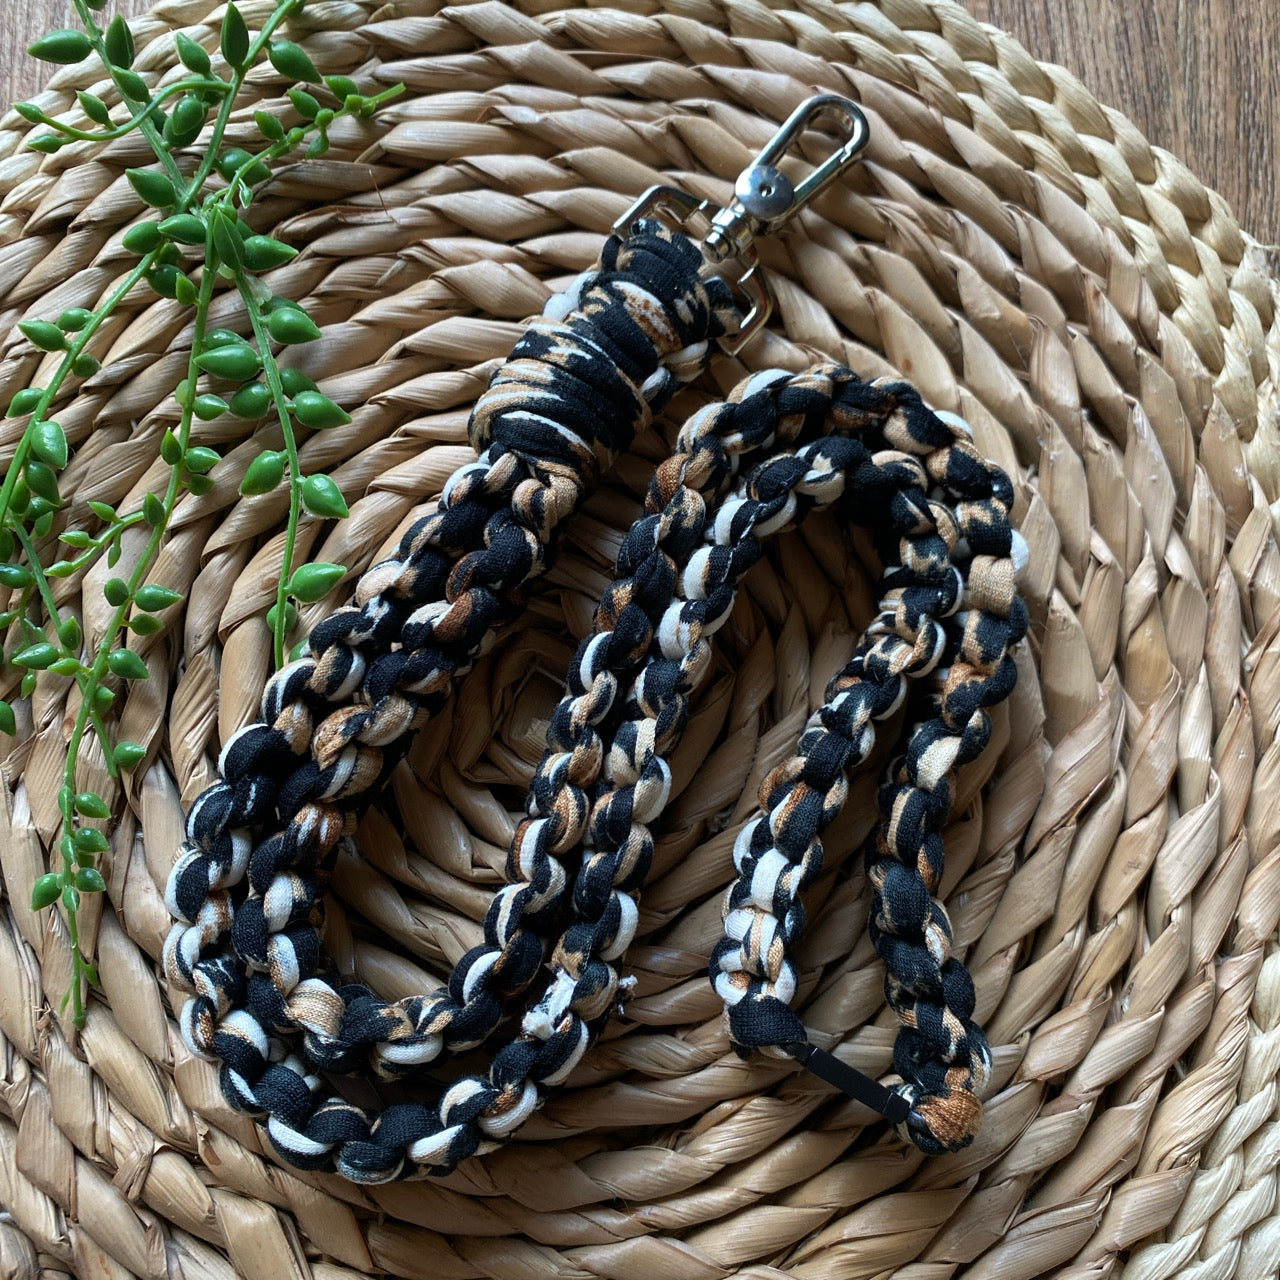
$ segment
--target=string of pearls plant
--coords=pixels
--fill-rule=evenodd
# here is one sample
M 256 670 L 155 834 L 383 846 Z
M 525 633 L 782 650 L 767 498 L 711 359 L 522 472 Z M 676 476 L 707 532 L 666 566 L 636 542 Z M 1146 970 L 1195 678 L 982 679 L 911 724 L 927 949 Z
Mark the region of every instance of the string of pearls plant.
M 113 735 L 113 720 L 130 683 L 148 678 L 146 662 L 127 641 L 162 629 L 161 613 L 181 602 L 181 594 L 149 578 L 181 495 L 208 492 L 220 454 L 192 441 L 192 425 L 226 415 L 279 421 L 284 448 L 259 453 L 242 479 L 241 494 L 258 496 L 288 484 L 289 512 L 276 600 L 267 614 L 276 666 L 283 665 L 297 617 L 295 603 L 319 600 L 342 578 L 346 566 L 330 563 L 292 564 L 301 512 L 339 520 L 349 514 L 341 492 L 329 475 L 300 473 L 296 426 L 326 430 L 350 423 L 350 417 L 299 370 L 280 367 L 272 348 L 315 341 L 322 333 L 301 305 L 274 295 L 259 274 L 288 261 L 297 251 L 273 237 L 253 233 L 242 215 L 274 164 L 304 147 L 306 157 L 321 157 L 329 147 L 328 129 L 341 115 L 367 117 L 404 87 L 365 96 L 350 77 L 320 74 L 304 50 L 278 33 L 307 0 L 281 0 L 258 33 L 251 33 L 234 2 L 226 5 L 217 58 L 190 37 L 176 33 L 176 52 L 187 74 L 155 93 L 131 66 L 136 52 L 129 25 L 117 14 L 104 28 L 95 17 L 107 0 L 72 0 L 82 29 L 55 30 L 32 43 L 31 55 L 63 66 L 99 58 L 114 87 L 114 94 L 77 93 L 81 113 L 95 128 L 77 127 L 24 102 L 14 107 L 24 119 L 49 128 L 26 145 L 49 154 L 74 141 L 109 142 L 135 130 L 149 141 L 155 165 L 127 170 L 128 182 L 153 215 L 131 227 L 122 243 L 137 260 L 96 309 L 72 308 L 51 319 L 25 319 L 18 326 L 34 348 L 62 356 L 48 384 L 9 390 L 8 419 L 28 419 L 4 471 L 0 495 L 0 733 L 16 735 L 15 700 L 30 700 L 42 680 L 71 679 L 78 690 L 59 795 L 61 864 L 35 880 L 32 907 L 64 909 L 75 967 L 64 1001 L 78 1027 L 85 1019 L 85 984 L 99 981 L 94 963 L 82 950 L 77 915 L 82 896 L 106 889 L 97 860 L 110 846 L 103 824 L 112 814 L 102 794 L 79 787 L 76 770 L 87 734 L 95 734 L 113 778 L 142 762 L 143 747 Z M 194 312 L 190 358 L 175 394 L 181 418 L 161 439 L 160 456 L 169 469 L 167 484 L 124 513 L 101 501 L 79 506 L 62 498 L 58 481 L 70 453 L 67 435 L 50 411 L 69 379 L 85 379 L 101 366 L 92 349 L 99 329 L 139 282 Z M 111 569 L 121 560 L 123 534 L 136 526 L 148 534 L 140 554 L 101 588 L 112 613 L 99 643 L 89 646 L 78 619 L 59 608 L 50 580 L 81 574 L 103 556 Z M 257 151 L 223 145 L 226 128 L 247 73 L 264 58 L 292 82 L 286 119 L 261 109 L 253 117 L 263 143 Z M 208 326 L 211 300 L 225 288 L 238 291 L 250 321 L 252 337 Z

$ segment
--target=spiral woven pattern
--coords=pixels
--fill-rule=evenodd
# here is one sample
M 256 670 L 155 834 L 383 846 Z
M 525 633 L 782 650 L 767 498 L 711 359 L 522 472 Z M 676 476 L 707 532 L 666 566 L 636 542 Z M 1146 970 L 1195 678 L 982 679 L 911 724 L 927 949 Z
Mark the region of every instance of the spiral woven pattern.
M 372 120 L 342 124 L 326 157 L 289 166 L 262 191 L 250 219 L 303 250 L 269 278 L 276 292 L 305 302 L 326 335 L 292 356 L 355 420 L 303 443 L 304 466 L 334 474 L 352 510 L 346 522 L 304 521 L 301 554 L 364 569 L 391 556 L 471 450 L 467 414 L 532 317 L 595 261 L 612 220 L 655 180 L 723 200 L 741 168 L 798 102 L 822 89 L 856 98 L 872 124 L 866 157 L 761 253 L 778 309 L 767 333 L 672 397 L 583 502 L 521 617 L 458 680 L 333 864 L 324 945 L 344 973 L 392 1002 L 434 989 L 483 932 L 570 663 L 681 421 L 755 371 L 835 360 L 866 378 L 908 379 L 932 406 L 960 414 L 1013 484 L 1013 520 L 1026 539 L 1029 630 L 1016 687 L 981 757 L 959 769 L 938 890 L 991 1047 L 984 1130 L 961 1154 L 932 1158 L 787 1059 L 735 1054 L 706 970 L 759 799 L 876 615 L 877 548 L 821 511 L 778 538 L 745 577 L 690 705 L 624 975 L 635 979 L 620 1020 L 511 1143 L 437 1181 L 365 1187 L 284 1167 L 179 1035 L 164 965 L 165 885 L 183 838 L 183 810 L 212 783 L 219 751 L 260 712 L 285 499 L 237 495 L 249 459 L 280 436 L 234 419 L 201 425 L 199 441 L 223 452 L 210 493 L 185 499 L 154 577 L 189 597 L 140 647 L 154 675 L 130 689 L 120 730 L 148 747 L 147 761 L 116 790 L 92 748 L 80 776 L 116 804 L 105 901 L 82 918 L 106 988 L 78 1035 L 56 1012 L 70 969 L 64 926 L 26 905 L 55 830 L 68 694 L 45 682 L 0 761 L 0 974 L 0 1275 L 345 1280 L 359 1276 L 718 1280 L 724 1277 L 1270 1277 L 1277 1251 L 1280 849 L 1280 604 L 1277 290 L 1265 255 L 1215 194 L 1072 79 L 945 0 L 636 3 L 617 8 L 312 0 L 292 33 L 322 70 L 408 91 Z M 122 173 L 148 157 L 135 140 L 43 157 L 21 148 L 30 126 L 8 114 L 0 127 L 0 398 L 43 377 L 15 322 L 97 302 L 128 267 L 119 235 L 144 213 Z M 796 1008 L 813 1038 L 871 1076 L 889 1076 L 897 1026 L 869 925 L 875 888 L 861 855 L 894 736 L 885 730 L 828 828 L 795 963 Z M 76 449 L 62 492 L 136 508 L 148 488 L 191 336 L 185 312 L 139 290 L 106 329 L 102 367 L 57 414 Z M 207 0 L 170 0 L 134 24 L 138 71 L 155 84 L 175 75 L 174 29 L 214 50 L 221 9 Z M 104 567 L 55 586 L 91 637 L 105 624 Z M 238 105 L 231 143 L 251 142 L 255 107 L 282 104 L 285 84 L 266 68 Z M 68 67 L 37 100 L 72 120 L 91 73 Z M 363 1085 L 360 1106 L 412 1096 L 409 1083 Z M 301 614 L 307 628 L 351 603 L 342 587 Z M 245 332 L 245 318 L 228 296 L 213 323 Z M 269 6 L 244 0 L 251 27 Z

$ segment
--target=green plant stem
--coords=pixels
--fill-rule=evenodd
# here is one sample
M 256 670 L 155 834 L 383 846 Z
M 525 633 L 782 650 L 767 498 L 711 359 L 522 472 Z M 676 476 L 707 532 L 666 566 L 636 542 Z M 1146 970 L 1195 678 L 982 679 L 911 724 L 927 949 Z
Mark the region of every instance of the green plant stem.
M 97 24 L 85 0 L 73 0 L 77 15 L 84 27 L 93 47 L 107 71 L 121 96 L 123 102 L 133 101 L 120 84 L 116 76 L 116 68 L 107 56 L 103 31 Z M 160 162 L 176 185 L 182 182 L 182 175 L 175 158 L 165 145 L 159 132 L 151 120 L 149 107 L 140 116 L 138 127 L 148 139 Z
M 223 81 L 211 79 L 197 82 L 187 80 L 168 86 L 156 94 L 142 111 L 109 130 L 101 132 L 83 130 L 50 118 L 46 119 L 48 126 L 70 137 L 80 141 L 107 142 L 117 139 L 150 118 L 158 107 L 171 97 L 178 96 L 192 90 L 206 90 L 225 93 L 230 87 Z M 183 182 L 180 172 L 177 179 Z
M 288 400 L 281 381 L 278 364 L 271 352 L 271 341 L 259 305 L 243 273 L 235 272 L 236 284 L 245 303 L 262 358 L 264 372 L 280 422 L 285 444 L 289 473 L 289 513 L 283 552 L 283 563 L 277 586 L 275 624 L 273 631 L 274 666 L 278 669 L 285 665 L 285 617 L 288 581 L 292 572 L 298 526 L 301 513 L 301 478 L 297 444 L 287 406 Z
M 154 263 L 158 248 L 146 254 L 113 292 L 101 309 L 94 313 L 83 329 L 72 340 L 60 365 L 32 411 L 31 422 L 19 442 L 0 489 L 0 526 L 8 521 L 11 497 L 18 477 L 22 472 L 30 451 L 32 425 L 43 419 L 75 362 L 93 335 L 115 308 Z
M 68 743 L 62 797 L 74 797 L 76 790 L 76 768 L 80 747 L 86 730 L 94 716 L 94 694 L 108 673 L 108 659 L 116 638 L 123 627 L 134 596 L 151 568 L 166 531 L 181 489 L 182 466 L 180 461 L 173 465 L 163 499 L 164 520 L 152 528 L 149 539 L 127 580 L 128 596 L 114 610 L 91 668 L 81 681 L 82 699 Z M 207 266 L 202 275 L 196 307 L 195 325 L 187 376 L 193 388 L 199 372 L 194 360 L 202 345 L 207 315 L 217 274 Z M 83 1026 L 85 1013 L 82 982 L 95 970 L 81 953 L 73 912 L 68 913 L 75 965 L 72 993 L 73 1017 L 76 1026 Z M 184 455 L 189 443 L 192 420 L 192 396 L 183 407 L 177 435 Z M 63 809 L 64 831 L 69 832 L 74 825 L 73 801 L 67 800 Z M 104 741 L 104 751 L 113 777 L 119 773 Z M 68 860 L 64 854 L 70 876 L 74 877 L 74 855 Z M 105 727 L 99 718 L 95 727 L 101 737 Z M 210 241 L 206 246 L 207 261 L 211 258 L 213 251 Z
M 283 4 L 269 19 L 257 37 L 251 44 L 241 69 L 232 68 L 230 90 L 225 96 L 214 123 L 212 136 L 205 154 L 184 196 L 188 200 L 191 194 L 199 191 L 215 164 L 220 144 L 240 89 L 249 68 L 255 65 L 259 56 L 279 27 L 301 4 L 302 0 L 289 0 L 288 4 Z
M 49 583 L 43 567 L 39 560 L 34 546 L 25 529 L 20 523 L 15 522 L 8 525 L 11 531 L 26 553 L 35 585 L 44 603 L 50 619 L 53 624 L 56 641 L 59 647 L 63 648 L 59 633 L 60 615 Z

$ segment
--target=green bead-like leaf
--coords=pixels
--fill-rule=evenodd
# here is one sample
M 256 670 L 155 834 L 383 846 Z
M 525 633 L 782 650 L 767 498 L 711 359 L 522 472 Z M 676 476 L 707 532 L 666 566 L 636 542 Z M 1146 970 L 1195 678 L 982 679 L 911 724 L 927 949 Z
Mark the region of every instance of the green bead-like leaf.
M 36 457 L 50 466 L 59 469 L 65 467 L 68 459 L 68 443 L 63 428 L 56 421 L 46 421 L 34 422 L 29 429 L 32 450 Z
M 345 76 L 324 76 L 324 83 L 338 100 L 344 102 L 349 96 L 359 96 L 359 90 L 355 81 Z
M 63 311 L 56 322 L 60 329 L 70 332 L 80 332 L 93 319 L 93 313 L 84 307 L 73 307 Z
M 221 397 L 210 393 L 205 393 L 196 397 L 193 406 L 194 416 L 203 421 L 211 421 L 217 418 L 227 411 L 229 407 L 227 401 Z
M 323 133 L 314 138 L 308 147 L 305 154 L 307 158 L 318 158 L 327 153 L 330 144 L 327 136 Z
M 286 600 L 284 614 L 284 628 L 286 632 L 290 630 L 296 625 L 298 614 L 295 606 L 290 602 Z M 266 616 L 267 625 L 274 631 L 276 627 L 276 622 L 278 615 L 276 605 L 272 605 Z
M 322 474 L 313 474 L 304 478 L 301 488 L 302 502 L 307 511 L 316 516 L 335 518 L 346 518 L 349 514 L 349 510 L 338 486 L 329 476 Z
M 127 250 L 140 256 L 145 254 L 156 248 L 161 240 L 158 221 L 148 220 L 134 225 L 123 235 L 122 244 Z
M 72 372 L 76 377 L 86 378 L 97 372 L 101 368 L 101 364 L 97 357 L 88 352 L 82 352 L 72 361 Z
M 151 614 L 145 613 L 135 613 L 129 619 L 126 625 L 136 634 L 143 636 L 153 634 L 164 628 L 164 623 L 158 618 Z
M 48 872 L 38 878 L 34 884 L 31 897 L 31 909 L 38 911 L 48 907 L 57 901 L 62 891 L 62 880 L 58 873 Z
M 61 897 L 64 908 L 70 913 L 76 912 L 80 904 L 80 894 L 73 884 L 68 883 L 63 886 Z
M 84 669 L 83 665 L 78 658 L 70 656 L 64 656 L 51 664 L 48 669 L 51 673 L 64 676 L 74 676 Z
M 308 603 L 321 599 L 340 582 L 347 572 L 344 566 L 330 562 L 315 562 L 299 566 L 290 577 L 286 590 L 300 601 Z
M 166 429 L 162 436 L 160 451 L 162 460 L 171 467 L 179 464 L 183 454 L 181 442 L 171 429 Z
M 92 49 L 89 38 L 84 32 L 70 29 L 59 29 L 41 37 L 28 47 L 28 53 L 32 56 L 45 61 L 64 65 L 68 65 L 80 62 L 88 57 Z
M 108 851 L 109 843 L 104 833 L 94 828 L 81 827 L 74 832 L 74 842 L 77 849 L 99 853 Z
M 274 490 L 280 483 L 283 477 L 285 461 L 285 455 L 277 451 L 266 451 L 253 460 L 242 479 L 239 490 L 242 495 L 251 496 L 263 494 Z
M 204 127 L 208 109 L 200 98 L 194 95 L 184 95 L 178 102 L 165 126 L 164 137 L 175 147 L 184 147 L 194 141 Z
M 46 670 L 60 655 L 58 648 L 53 644 L 46 642 L 39 642 L 23 648 L 13 655 L 12 662 L 17 666 L 26 668 L 30 671 Z
M 126 68 L 132 65 L 135 52 L 134 42 L 130 28 L 123 15 L 117 14 L 108 27 L 104 36 L 104 45 L 108 60 L 117 68 Z
M 313 379 L 300 369 L 293 367 L 282 368 L 280 374 L 282 387 L 287 396 L 295 396 L 304 391 L 316 391 L 316 385 Z
M 282 141 L 285 135 L 284 127 L 276 117 L 264 110 L 254 112 L 254 121 L 260 132 L 269 142 Z
M 46 154 L 53 154 L 62 148 L 66 141 L 62 136 L 52 133 L 47 133 L 28 140 L 26 144 L 28 148 Z
M 155 267 L 145 273 L 145 278 L 150 286 L 161 296 L 169 298 L 176 298 L 177 292 L 177 279 L 181 273 L 174 267 L 166 265 Z
M 348 424 L 352 421 L 351 416 L 321 392 L 304 390 L 297 393 L 294 399 L 294 416 L 302 425 L 316 429 L 326 429 Z
M 107 819 L 110 815 L 110 810 L 103 798 L 94 792 L 86 792 L 75 795 L 73 805 L 75 812 L 83 816 L 95 819 Z
M 272 311 L 267 320 L 268 331 L 273 339 L 283 344 L 300 344 L 318 340 L 321 336 L 321 332 L 314 322 L 304 311 L 296 307 L 283 307 Z
M 18 391 L 13 397 L 8 408 L 8 416 L 19 417 L 34 410 L 39 402 L 42 392 L 39 388 L 30 387 Z
M 213 487 L 213 480 L 206 475 L 192 474 L 187 477 L 186 486 L 191 494 L 198 495 L 208 493 Z
M 183 458 L 183 466 L 191 473 L 202 475 L 206 473 L 220 460 L 220 456 L 215 450 L 201 446 L 188 448 Z
M 37 671 L 31 670 L 24 675 L 20 684 L 20 696 L 24 698 L 30 698 L 35 690 L 37 683 Z
M 151 99 L 150 91 L 142 77 L 130 70 L 116 70 L 115 78 L 122 93 L 132 100 L 141 103 L 149 103 Z
M 107 522 L 114 522 L 116 518 L 117 514 L 113 506 L 109 504 L 95 500 L 90 500 L 87 505 L 92 513 L 100 519 Z
M 65 545 L 79 549 L 87 548 L 92 542 L 91 537 L 86 530 L 73 529 L 65 531 L 60 535 L 60 539 Z
M 273 67 L 281 74 L 294 80 L 312 83 L 320 83 L 320 76 L 311 59 L 301 47 L 287 40 L 276 40 L 271 42 L 268 51 L 268 57 Z
M 32 531 L 37 540 L 45 538 L 50 532 L 52 528 L 53 515 L 52 511 L 45 511 L 34 520 Z
M 308 121 L 314 120 L 321 108 L 319 101 L 311 94 L 301 88 L 293 88 L 288 91 L 286 95 L 296 110 Z
M 18 327 L 33 345 L 44 351 L 56 351 L 64 349 L 67 344 L 63 333 L 56 324 L 46 321 L 33 320 L 19 322 Z
M 149 672 L 145 664 L 139 655 L 133 651 L 125 648 L 119 648 L 112 651 L 108 657 L 108 666 L 112 673 L 125 679 L 140 680 L 148 678 Z
M 28 461 L 24 474 L 30 490 L 50 503 L 56 505 L 60 502 L 60 498 L 56 473 L 44 463 L 36 461 Z
M 241 335 L 228 329 L 218 328 L 206 333 L 201 350 L 210 350 L 223 346 L 244 344 L 245 340 Z
M 214 245 L 221 260 L 234 268 L 243 267 L 243 243 L 234 224 L 220 210 L 215 209 L 212 215 L 212 229 Z
M 171 180 L 163 174 L 155 170 L 133 169 L 125 169 L 126 177 L 135 191 L 146 204 L 159 208 L 169 208 L 178 204 L 178 194 Z
M 234 381 L 245 381 L 256 376 L 261 367 L 261 359 L 257 351 L 248 345 L 244 343 L 220 347 L 207 351 L 196 357 L 197 366 L 208 373 Z
M 14 103 L 14 110 L 25 120 L 31 123 L 39 124 L 48 122 L 49 118 L 44 111 L 32 103 L 24 102 Z
M 77 97 L 78 102 L 85 114 L 92 122 L 104 126 L 109 126 L 111 122 L 108 106 L 99 96 L 86 91 L 78 91 Z
M 232 413 L 241 418 L 255 419 L 263 416 L 272 402 L 269 388 L 260 382 L 253 382 L 239 388 L 231 398 L 229 407 Z
M 196 42 L 184 34 L 178 33 L 175 41 L 178 54 L 184 66 L 200 75 L 208 75 L 211 71 L 212 65 L 208 53 Z
M 16 718 L 12 707 L 8 701 L 0 700 L 0 733 L 10 736 L 16 735 Z
M 163 501 L 158 495 L 149 491 L 144 497 L 143 506 L 144 521 L 153 528 L 161 527 L 165 523 L 166 515 Z
M 229 0 L 221 29 L 220 42 L 221 52 L 228 63 L 237 70 L 241 69 L 249 49 L 250 41 L 249 35 L 245 22 L 233 0 Z
M 145 584 L 136 592 L 135 601 L 137 607 L 148 612 L 160 611 L 180 602 L 183 598 L 182 594 L 160 584 Z
M 179 273 L 174 282 L 174 299 L 184 306 L 192 306 L 197 303 L 199 295 L 196 286 L 186 275 Z
M 114 762 L 120 769 L 132 769 L 145 757 L 145 749 L 138 743 L 126 740 L 116 743 L 112 754 Z
M 159 224 L 160 233 L 168 239 L 189 245 L 204 244 L 206 237 L 206 227 L 204 221 L 196 215 L 188 213 L 179 213 L 164 219 Z
M 108 579 L 103 588 L 103 594 L 108 603 L 114 607 L 118 607 L 124 604 L 129 598 L 128 584 L 118 577 L 113 577 Z
M 100 871 L 94 867 L 82 867 L 76 871 L 75 885 L 81 893 L 105 892 L 106 887 L 105 881 Z
M 57 628 L 59 638 L 64 646 L 70 650 L 78 649 L 83 637 L 80 622 L 73 616 L 62 621 Z
M 252 235 L 243 242 L 243 260 L 246 267 L 253 272 L 265 271 L 281 265 L 297 255 L 297 250 L 272 237 L 264 235 Z
M 215 166 L 222 177 L 229 180 L 239 169 L 253 159 L 252 154 L 243 148 L 235 147 L 227 149 L 218 159 Z

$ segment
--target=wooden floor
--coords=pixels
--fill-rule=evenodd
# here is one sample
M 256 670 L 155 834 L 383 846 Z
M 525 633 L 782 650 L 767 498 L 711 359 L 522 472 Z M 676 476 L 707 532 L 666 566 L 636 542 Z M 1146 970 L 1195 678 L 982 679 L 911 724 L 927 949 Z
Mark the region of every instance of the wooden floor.
M 1244 227 L 1269 244 L 1280 241 L 1280 184 L 1276 164 L 1280 133 L 1280 99 L 1275 78 L 1280 62 L 1280 4 L 1273 0 L 1019 0 L 967 0 L 972 13 L 1015 34 L 1037 59 L 1061 63 L 1074 71 L 1101 100 L 1130 116 L 1153 142 L 1178 154 L 1201 179 L 1227 197 Z M 35 91 L 47 70 L 23 52 L 35 34 L 69 23 L 69 0 L 0 0 L 0 99 L 6 105 Z M 141 13 L 150 0 L 111 0 L 106 12 Z

